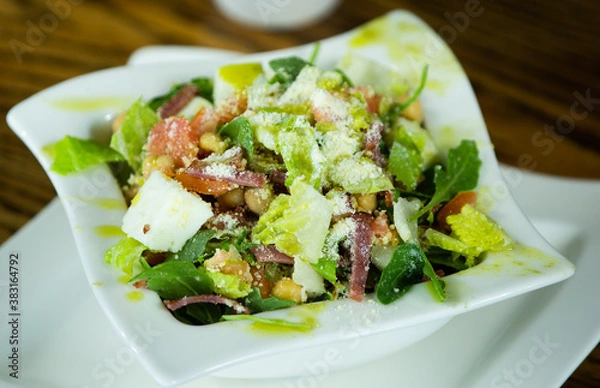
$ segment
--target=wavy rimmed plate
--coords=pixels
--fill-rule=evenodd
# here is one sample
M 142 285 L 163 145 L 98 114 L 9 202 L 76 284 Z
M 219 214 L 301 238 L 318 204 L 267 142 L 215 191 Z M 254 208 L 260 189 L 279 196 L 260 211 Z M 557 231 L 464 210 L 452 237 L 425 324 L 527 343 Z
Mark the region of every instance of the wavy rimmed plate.
M 345 367 L 376 358 L 409 345 L 439 329 L 454 316 L 561 281 L 573 274 L 573 266 L 547 243 L 532 226 L 511 197 L 501 176 L 475 96 L 461 67 L 446 45 L 420 19 L 409 13 L 397 11 L 375 20 L 356 30 L 322 41 L 317 65 L 329 69 L 350 50 L 394 66 L 415 85 L 425 63 L 430 64 L 430 77 L 421 98 L 428 127 L 443 151 L 455 145 L 463 138 L 476 139 L 483 163 L 480 182 L 481 190 L 488 194 L 489 212 L 520 245 L 514 251 L 490 255 L 478 266 L 446 278 L 448 299 L 443 305 L 433 299 L 425 284 L 417 285 L 404 298 L 389 306 L 382 306 L 370 298 L 361 304 L 345 300 L 266 313 L 269 317 L 318 320 L 319 326 L 310 333 L 285 333 L 267 335 L 255 331 L 247 322 L 227 322 L 201 327 L 184 326 L 173 318 L 153 292 L 145 292 L 142 301 L 133 302 L 126 298 L 132 287 L 118 281 L 119 274 L 103 262 L 103 252 L 119 239 L 97 233 L 120 224 L 125 209 L 117 206 L 110 209 L 98 205 L 123 200 L 119 189 L 106 167 L 98 166 L 71 176 L 59 176 L 48 169 L 52 161 L 43 148 L 67 135 L 101 138 L 108 133 L 108 120 L 140 96 L 147 99 L 168 89 L 171 84 L 202 75 L 211 76 L 217 67 L 229 61 L 197 62 L 114 68 L 74 78 L 39 93 L 13 108 L 8 115 L 9 125 L 33 152 L 48 173 L 64 205 L 89 283 L 100 305 L 114 327 L 143 365 L 158 382 L 164 385 L 176 384 L 226 368 L 228 376 L 247 377 L 281 376 L 306 373 L 306 366 L 302 362 L 321 358 L 334 360 L 332 367 Z M 308 57 L 312 49 L 312 44 L 290 49 L 236 58 L 236 61 L 261 61 L 292 54 Z M 339 363 L 333 344 L 359 340 L 359 346 Z M 291 363 L 281 354 L 295 354 Z

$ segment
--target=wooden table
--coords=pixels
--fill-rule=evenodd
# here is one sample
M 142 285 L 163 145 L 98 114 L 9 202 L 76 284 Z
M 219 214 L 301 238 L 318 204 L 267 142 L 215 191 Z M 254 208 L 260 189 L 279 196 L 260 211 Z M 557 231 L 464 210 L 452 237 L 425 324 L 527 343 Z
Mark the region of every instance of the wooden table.
M 384 0 L 372 1 L 346 0 L 335 13 L 316 25 L 300 31 L 274 33 L 254 30 L 228 21 L 207 2 L 187 0 L 164 1 L 0 0 L 0 109 L 3 117 L 11 106 L 42 89 L 72 77 L 96 70 L 124 64 L 132 51 L 142 46 L 156 44 L 176 44 L 206 46 L 248 52 L 278 49 L 326 38 L 357 26 L 394 8 L 408 9 L 424 19 L 449 42 L 470 78 L 478 97 L 500 162 L 541 172 L 573 177 L 600 178 L 600 19 L 600 2 L 593 0 L 550 1 L 482 0 L 467 21 L 457 16 L 458 11 L 466 15 L 477 0 L 429 1 L 425 2 Z M 54 189 L 36 160 L 2 120 L 0 124 L 0 243 L 8 238 L 43 208 L 55 195 Z M 600 346 L 596 348 L 566 382 L 565 387 L 585 387 L 600 386 Z

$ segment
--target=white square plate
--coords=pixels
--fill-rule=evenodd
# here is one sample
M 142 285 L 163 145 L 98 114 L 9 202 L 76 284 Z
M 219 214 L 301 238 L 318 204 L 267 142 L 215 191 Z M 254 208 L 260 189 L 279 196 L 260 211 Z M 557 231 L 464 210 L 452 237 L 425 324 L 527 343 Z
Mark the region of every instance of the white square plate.
M 145 292 L 143 300 L 133 303 L 125 297 L 133 288 L 118 281 L 119 274 L 104 263 L 103 254 L 119 238 L 97 234 L 108 226 L 120 226 L 125 207 L 108 209 L 98 205 L 109 201 L 122 201 L 121 193 L 106 167 L 98 166 L 65 178 L 49 170 L 51 160 L 43 148 L 67 135 L 85 138 L 100 138 L 107 133 L 109 119 L 140 96 L 147 99 L 164 92 L 174 83 L 202 75 L 211 76 L 224 61 L 170 64 L 114 68 L 74 78 L 39 93 L 13 108 L 8 115 L 8 123 L 34 153 L 49 175 L 64 205 L 88 280 L 100 305 L 117 331 L 134 352 L 143 366 L 163 385 L 177 384 L 231 366 L 246 363 L 228 374 L 236 376 L 278 376 L 298 373 L 302 361 L 285 364 L 285 358 L 276 355 L 287 352 L 310 359 L 316 351 L 339 341 L 361 336 L 361 349 L 345 366 L 385 355 L 381 343 L 388 353 L 400 349 L 433 332 L 458 314 L 491 304 L 563 280 L 573 274 L 573 266 L 550 246 L 531 225 L 512 198 L 501 176 L 475 96 L 461 67 L 446 45 L 421 20 L 406 12 L 393 12 L 354 31 L 323 41 L 317 65 L 328 69 L 350 50 L 393 65 L 415 85 L 425 62 L 430 64 L 430 78 L 421 97 L 427 124 L 441 149 L 446 150 L 465 138 L 476 139 L 483 164 L 480 183 L 493 205 L 489 213 L 522 246 L 511 252 L 490 255 L 477 267 L 446 277 L 448 300 L 442 304 L 435 301 L 424 284 L 417 285 L 402 299 L 390 306 L 382 306 L 370 298 L 360 304 L 347 300 L 324 303 L 319 309 L 306 306 L 266 313 L 270 317 L 295 319 L 308 316 L 320 323 L 310 334 L 292 333 L 267 336 L 254 332 L 246 322 L 227 322 L 199 327 L 187 326 L 175 320 L 152 291 Z M 306 46 L 237 58 L 236 61 L 263 61 L 287 55 L 309 56 L 313 46 Z M 155 334 L 150 344 L 141 338 L 140 329 L 150 326 Z M 350 324 L 363 328 L 360 332 L 344 332 L 339 329 Z

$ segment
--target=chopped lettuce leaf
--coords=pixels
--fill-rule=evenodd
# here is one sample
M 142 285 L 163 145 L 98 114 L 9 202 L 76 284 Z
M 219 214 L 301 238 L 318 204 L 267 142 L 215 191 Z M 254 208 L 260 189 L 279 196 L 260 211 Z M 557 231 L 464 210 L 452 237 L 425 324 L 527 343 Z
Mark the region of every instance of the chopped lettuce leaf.
M 129 276 L 133 276 L 135 269 L 137 273 L 141 268 L 134 268 L 142 257 L 142 253 L 148 248 L 133 238 L 125 237 L 106 250 L 104 258 L 106 263 L 121 270 Z
M 404 184 L 408 190 L 414 190 L 416 187 L 423 168 L 423 159 L 420 153 L 414 149 L 405 146 L 395 141 L 390 152 L 388 169 L 396 178 L 396 179 Z
M 303 322 L 295 322 L 289 321 L 282 319 L 266 318 L 254 315 L 243 315 L 223 315 L 220 319 L 227 321 L 231 321 L 248 320 L 267 325 L 277 327 L 281 327 L 295 330 L 305 332 L 313 329 L 314 327 L 311 323 Z
M 458 239 L 470 247 L 475 248 L 481 252 L 489 250 L 500 251 L 512 248 L 512 243 L 510 239 L 498 225 L 487 217 L 484 213 L 476 209 L 469 204 L 465 204 L 462 208 L 459 214 L 452 215 L 447 217 L 447 223 L 451 226 L 452 232 Z
M 51 169 L 61 175 L 66 175 L 81 171 L 93 165 L 101 163 L 123 161 L 124 159 L 122 155 L 116 151 L 106 146 L 104 146 L 92 140 L 85 140 L 70 136 L 66 136 L 62 139 L 52 145 L 52 152 L 54 159 Z
M 290 189 L 290 195 L 280 194 L 270 205 L 268 209 L 259 219 L 252 233 L 252 242 L 265 245 L 273 244 L 282 252 L 290 256 L 299 258 L 310 263 L 316 263 L 321 256 L 321 251 L 328 231 L 332 213 L 331 205 L 327 199 L 311 186 L 299 180 L 295 180 Z
M 399 197 L 393 206 L 393 214 L 394 224 L 401 239 L 405 242 L 418 243 L 419 239 L 418 232 L 418 225 L 417 220 L 411 220 L 414 214 L 422 207 L 422 203 L 419 199 L 415 198 L 406 199 L 402 197 Z
M 143 148 L 146 143 L 148 135 L 153 126 L 160 120 L 156 113 L 139 99 L 128 110 L 120 129 L 112 135 L 110 147 L 122 154 L 134 171 L 140 171 L 142 163 L 142 152 Z
M 399 143 L 407 148 L 417 150 L 423 160 L 423 166 L 428 167 L 439 161 L 439 151 L 429 131 L 423 128 L 418 122 L 407 119 L 403 117 L 399 117 L 394 123 L 393 128 L 386 138 L 388 144 L 395 142 Z M 389 137 L 393 134 L 393 138 Z
M 241 281 L 239 277 L 231 274 L 225 274 L 218 272 L 214 272 L 208 271 L 207 274 L 211 279 L 213 284 L 213 290 L 214 292 L 223 296 L 235 299 L 247 296 L 252 290 L 251 286 L 246 283 Z
M 330 165 L 328 171 L 329 180 L 333 183 L 343 187 L 348 192 L 354 194 L 361 194 L 376 193 L 382 191 L 393 189 L 393 184 L 381 168 L 374 163 L 371 159 L 364 157 L 350 157 L 340 159 L 334 165 Z
M 308 122 L 300 117 L 293 119 L 289 119 L 284 122 L 277 136 L 277 145 L 286 166 L 288 174 L 286 181 L 286 186 L 291 186 L 296 179 L 310 185 L 316 189 L 320 189 L 324 168 L 325 159 L 317 143 L 313 130 Z
M 475 259 L 482 251 L 475 247 L 471 247 L 458 239 L 442 233 L 433 229 L 427 229 L 423 235 L 428 244 L 441 248 L 448 251 L 455 252 L 462 256 L 466 257 L 466 265 L 470 267 L 476 264 Z

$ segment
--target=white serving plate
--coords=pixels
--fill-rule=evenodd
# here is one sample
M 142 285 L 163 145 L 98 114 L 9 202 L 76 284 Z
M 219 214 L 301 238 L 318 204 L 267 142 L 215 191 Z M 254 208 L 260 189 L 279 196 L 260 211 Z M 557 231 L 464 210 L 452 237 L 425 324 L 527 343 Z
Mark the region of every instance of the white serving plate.
M 284 379 L 226 379 L 207 376 L 185 384 L 182 388 L 275 388 L 297 386 L 361 388 L 367 386 L 392 386 L 400 380 L 407 387 L 489 388 L 501 386 L 504 371 L 526 363 L 536 338 L 548 338 L 559 346 L 551 348 L 552 354 L 528 373 L 519 378 L 523 386 L 558 388 L 600 340 L 600 310 L 596 309 L 600 285 L 595 277 L 600 271 L 600 234 L 597 229 L 600 209 L 594 206 L 600 193 L 600 181 L 569 179 L 526 173 L 507 168 L 503 171 L 515 185 L 509 185 L 521 207 L 551 244 L 577 264 L 578 272 L 567 281 L 458 316 L 438 331 L 415 345 L 355 368 L 334 372 L 318 368 L 304 376 Z M 97 303 L 84 274 L 66 215 L 59 201 L 55 200 L 28 224 L 0 247 L 0 258 L 16 252 L 20 255 L 22 321 L 21 372 L 19 380 L 10 379 L 5 368 L 0 376 L 0 386 L 58 388 L 77 387 L 97 388 L 101 387 L 126 388 L 137 386 L 151 388 L 159 386 L 135 359 L 111 326 Z M 581 199 L 568 208 L 556 209 L 554 204 L 576 192 Z M 8 294 L 0 293 L 0 311 L 7 316 Z M 0 286 L 8 284 L 8 273 L 0 272 Z M 8 326 L 0 325 L 0 338 L 8 338 Z M 0 354 L 8 354 L 8 342 L 0 344 Z M 513 180 L 520 175 L 521 181 Z
M 360 304 L 350 301 L 327 302 L 320 313 L 306 306 L 266 313 L 266 316 L 292 319 L 308 315 L 319 320 L 319 326 L 309 334 L 258 335 L 244 322 L 227 322 L 201 327 L 184 326 L 173 318 L 153 292 L 145 291 L 143 300 L 133 303 L 125 298 L 131 287 L 118 281 L 119 274 L 102 260 L 105 249 L 116 242 L 118 238 L 99 237 L 95 229 L 107 225 L 120 225 L 123 209 L 105 210 L 96 205 L 98 199 L 118 200 L 122 197 L 107 168 L 99 166 L 69 177 L 49 173 L 66 210 L 89 284 L 108 319 L 141 363 L 160 384 L 167 385 L 180 383 L 208 374 L 221 373 L 231 377 L 276 377 L 307 374 L 308 362 L 323 359 L 334 369 L 366 362 L 407 346 L 431 334 L 455 316 L 555 283 L 572 275 L 574 268 L 537 233 L 511 197 L 500 174 L 478 105 L 464 72 L 445 44 L 418 18 L 406 12 L 395 12 L 368 24 L 369 35 L 350 32 L 322 42 L 318 65 L 329 68 L 350 49 L 392 64 L 415 83 L 425 62 L 430 64 L 430 78 L 421 98 L 429 128 L 443 150 L 453 146 L 462 138 L 477 139 L 483 164 L 480 181 L 496 204 L 489 213 L 515 240 L 539 250 L 540 254 L 521 257 L 519 251 L 490 256 L 481 265 L 446 278 L 448 299 L 444 304 L 436 303 L 424 284 L 418 285 L 404 298 L 389 306 L 381 306 L 370 298 Z M 68 134 L 80 137 L 95 137 L 116 113 L 141 95 L 147 99 L 168 89 L 170 85 L 200 75 L 212 75 L 215 68 L 227 61 L 202 62 L 115 68 L 75 78 L 43 91 L 15 107 L 8 115 L 9 124 L 33 152 L 47 172 L 51 161 L 42 148 Z M 312 46 L 295 48 L 245 57 L 243 61 L 261 61 L 292 54 L 308 57 Z M 70 110 L 74 101 L 87 103 L 87 109 Z M 149 339 L 140 334 L 143 327 L 152 328 L 153 337 Z M 357 343 L 353 351 L 340 354 L 339 348 Z M 514 265 L 515 260 L 523 260 L 521 265 Z

